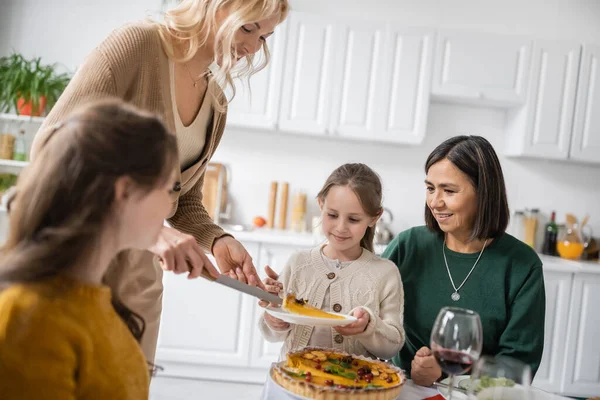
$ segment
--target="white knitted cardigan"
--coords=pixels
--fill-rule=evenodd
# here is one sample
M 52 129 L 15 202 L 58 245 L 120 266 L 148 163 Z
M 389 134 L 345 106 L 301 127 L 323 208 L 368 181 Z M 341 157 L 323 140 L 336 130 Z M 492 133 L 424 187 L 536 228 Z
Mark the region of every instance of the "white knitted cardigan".
M 333 346 L 335 350 L 353 354 L 384 359 L 390 359 L 397 354 L 404 344 L 405 336 L 403 325 L 404 296 L 402 283 L 398 269 L 393 262 L 381 258 L 366 250 L 362 254 L 355 262 L 334 273 L 325 265 L 321 256 L 321 246 L 307 251 L 298 252 L 291 256 L 279 278 L 284 287 L 283 293 L 289 291 L 296 294 L 298 298 L 308 299 L 311 305 L 318 308 L 322 307 L 327 288 L 329 288 L 331 307 L 337 306 L 338 312 L 349 313 L 360 306 L 370 314 L 370 321 L 363 333 L 356 335 L 343 337 L 332 329 Z M 259 328 L 265 339 L 270 342 L 285 342 L 282 348 L 280 359 L 284 359 L 287 352 L 305 347 L 308 343 L 314 327 L 294 324 L 287 331 L 276 331 L 269 327 L 262 314 L 259 321 Z

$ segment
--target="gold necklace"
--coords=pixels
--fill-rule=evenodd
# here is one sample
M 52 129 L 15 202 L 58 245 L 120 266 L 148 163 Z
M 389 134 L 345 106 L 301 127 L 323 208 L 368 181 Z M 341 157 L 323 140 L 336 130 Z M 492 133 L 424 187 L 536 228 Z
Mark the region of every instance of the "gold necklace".
M 184 65 L 189 75 L 192 80 L 194 88 L 195 87 L 197 87 L 198 83 L 202 80 L 209 74 L 210 70 L 208 69 L 201 74 L 197 79 L 194 78 L 186 62 Z

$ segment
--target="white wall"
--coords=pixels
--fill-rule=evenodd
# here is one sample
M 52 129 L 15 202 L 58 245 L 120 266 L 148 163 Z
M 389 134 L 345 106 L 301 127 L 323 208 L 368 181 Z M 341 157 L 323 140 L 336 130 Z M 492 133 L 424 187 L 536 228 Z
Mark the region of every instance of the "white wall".
M 148 15 L 153 17 L 161 5 L 163 0 L 0 0 L 0 54 L 5 54 L 14 49 L 28 57 L 41 57 L 45 63 L 57 62 L 64 65 L 66 69 L 73 71 L 90 51 L 108 34 L 115 28 L 126 22 L 143 19 Z
M 484 135 L 501 151 L 504 138 L 505 114 L 497 110 L 435 104 L 430 108 L 427 137 L 423 145 L 415 148 L 342 142 L 268 132 L 229 129 L 214 159 L 228 164 L 232 175 L 230 194 L 234 200 L 236 222 L 250 222 L 254 215 L 266 215 L 269 185 L 272 180 L 289 181 L 292 192 L 301 188 L 307 191 L 310 198 L 314 197 L 329 173 L 340 164 L 350 161 L 360 161 L 369 164 L 382 176 L 385 190 L 385 203 L 395 214 L 395 231 L 422 223 L 424 195 L 423 165 L 428 154 L 436 145 L 449 136 L 466 133 Z M 295 10 L 365 17 L 368 10 L 374 19 L 392 18 L 402 24 L 464 29 L 555 38 L 566 38 L 600 43 L 600 0 L 397 0 L 292 0 Z M 0 54 L 5 53 L 10 46 L 27 55 L 41 55 L 46 62 L 60 61 L 72 69 L 112 29 L 126 21 L 140 19 L 160 6 L 161 0 L 95 0 L 1 0 L 3 17 L 9 9 L 10 21 L 0 26 Z M 566 163 L 508 159 L 502 157 L 511 208 L 538 207 L 546 214 L 555 209 L 561 221 L 567 211 L 581 216 L 589 212 L 595 233 L 600 235 L 600 168 Z M 317 208 L 313 202 L 310 211 L 315 214 Z

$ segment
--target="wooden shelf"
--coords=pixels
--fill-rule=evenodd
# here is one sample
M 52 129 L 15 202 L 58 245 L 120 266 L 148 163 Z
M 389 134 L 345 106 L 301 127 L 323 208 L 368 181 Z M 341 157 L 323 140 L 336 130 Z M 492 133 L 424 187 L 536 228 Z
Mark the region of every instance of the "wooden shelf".
M 9 121 L 25 122 L 34 123 L 42 123 L 45 119 L 45 117 L 37 117 L 27 116 L 12 114 L 0 113 L 0 120 Z
M 0 167 L 4 166 L 7 167 L 11 167 L 11 169 L 22 169 L 26 167 L 29 163 L 30 162 L 24 161 L 18 161 L 14 160 L 0 159 Z
M 25 161 L 6 160 L 0 159 L 0 173 L 9 174 L 19 175 L 28 164 L 29 166 L 29 162 Z

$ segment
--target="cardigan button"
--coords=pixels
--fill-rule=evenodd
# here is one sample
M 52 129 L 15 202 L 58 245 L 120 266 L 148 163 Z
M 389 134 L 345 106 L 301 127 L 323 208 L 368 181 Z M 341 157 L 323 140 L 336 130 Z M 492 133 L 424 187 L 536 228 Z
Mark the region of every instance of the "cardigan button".
M 339 334 L 338 334 L 334 337 L 334 341 L 339 344 L 341 344 L 343 341 L 343 337 Z
M 327 278 L 330 279 L 330 280 L 335 278 L 336 276 L 336 274 L 332 272 L 331 272 L 327 274 Z
M 339 304 L 337 303 L 333 305 L 333 310 L 338 313 L 342 310 L 342 306 Z

